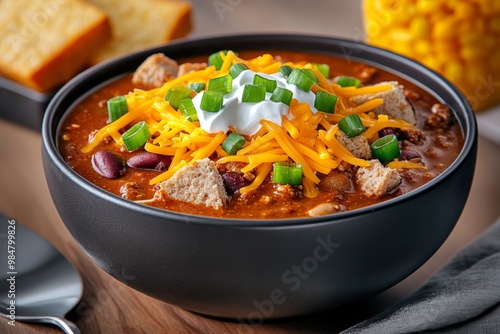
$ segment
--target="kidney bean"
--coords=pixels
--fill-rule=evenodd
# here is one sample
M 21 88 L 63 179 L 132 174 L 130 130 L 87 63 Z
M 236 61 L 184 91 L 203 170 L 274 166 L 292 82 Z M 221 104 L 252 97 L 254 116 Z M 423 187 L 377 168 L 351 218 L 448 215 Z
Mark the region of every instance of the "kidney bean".
M 149 152 L 140 152 L 131 157 L 127 161 L 127 165 L 130 167 L 140 169 L 153 169 L 159 171 L 163 171 L 167 169 L 171 161 L 171 157 L 167 156 L 156 154 Z
M 111 179 L 117 178 L 125 174 L 126 168 L 121 157 L 109 151 L 105 150 L 101 150 L 92 155 L 91 161 L 93 169 L 99 174 L 104 177 Z
M 245 179 L 243 174 L 236 172 L 227 172 L 221 175 L 223 180 L 224 185 L 227 193 L 230 195 L 234 194 L 234 193 L 247 184 L 247 182 Z
M 411 150 L 403 149 L 400 153 L 400 159 L 402 160 L 406 160 L 421 159 L 421 157 L 419 153 L 415 151 Z
M 378 133 L 380 137 L 383 137 L 392 134 L 397 134 L 395 129 L 390 127 L 389 127 L 381 129 Z

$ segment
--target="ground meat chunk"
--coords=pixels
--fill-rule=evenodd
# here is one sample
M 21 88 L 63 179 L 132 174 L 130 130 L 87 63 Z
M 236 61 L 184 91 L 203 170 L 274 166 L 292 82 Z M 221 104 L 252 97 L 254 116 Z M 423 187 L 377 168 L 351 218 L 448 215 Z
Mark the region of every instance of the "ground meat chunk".
M 137 85 L 141 85 L 147 88 L 153 88 L 162 86 L 163 84 L 176 76 L 180 67 L 177 62 L 161 53 L 150 55 L 138 68 L 133 75 L 132 82 Z
M 275 184 L 273 193 L 277 196 L 284 198 L 292 199 L 297 198 L 302 198 L 303 196 L 303 190 L 302 186 L 293 186 L 286 184 Z
M 195 71 L 199 71 L 204 69 L 207 67 L 207 63 L 184 63 L 180 65 L 179 66 L 177 74 L 178 77 L 191 72 Z
M 125 182 L 120 188 L 120 193 L 122 197 L 131 200 L 140 200 L 145 198 L 144 190 L 141 187 L 137 182 Z
M 454 118 L 452 113 L 448 107 L 442 104 L 437 103 L 432 106 L 431 111 L 431 115 L 426 119 L 425 126 L 429 128 L 439 128 L 446 129 L 450 127 L 454 122 Z
M 415 113 L 412 106 L 408 101 L 404 93 L 404 87 L 396 81 L 391 81 L 387 82 L 381 82 L 373 86 L 388 84 L 393 85 L 393 88 L 389 90 L 374 94 L 368 94 L 359 96 L 355 96 L 350 99 L 355 105 L 359 105 L 376 98 L 381 98 L 385 101 L 382 105 L 372 110 L 377 114 L 384 114 L 390 117 L 402 120 L 413 125 L 416 125 L 416 120 Z
M 362 159 L 370 160 L 372 157 L 372 153 L 370 145 L 368 142 L 367 138 L 361 135 L 350 138 L 345 135 L 340 129 L 336 135 L 337 140 L 349 151 L 356 157 Z
M 375 159 L 370 161 L 370 167 L 360 167 L 356 174 L 356 183 L 360 190 L 368 197 L 380 197 L 390 192 L 398 187 L 401 183 L 402 179 L 398 171 L 395 169 L 383 166 L 378 160 Z
M 416 145 L 422 145 L 426 138 L 425 134 L 421 131 L 417 129 L 413 128 L 414 129 L 406 128 L 404 129 L 399 129 L 399 136 L 398 136 L 400 140 L 406 140 Z

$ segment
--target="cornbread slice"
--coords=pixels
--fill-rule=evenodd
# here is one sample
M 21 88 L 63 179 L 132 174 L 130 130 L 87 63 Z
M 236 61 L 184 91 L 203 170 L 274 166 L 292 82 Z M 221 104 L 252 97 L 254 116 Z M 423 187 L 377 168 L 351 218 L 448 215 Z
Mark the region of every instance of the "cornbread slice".
M 183 37 L 189 33 L 191 29 L 191 4 L 186 1 L 162 0 L 142 0 L 138 1 L 132 0 L 128 1 L 120 0 L 88 0 L 103 9 L 109 16 L 113 33 L 113 40 L 102 48 L 98 50 L 92 59 L 92 65 L 113 57 L 121 55 L 137 50 L 161 44 L 172 39 Z
M 51 90 L 67 81 L 84 68 L 91 56 L 99 46 L 111 39 L 111 31 L 108 19 L 105 12 L 93 5 L 81 0 L 0 0 L 0 25 L 2 29 L 0 40 L 0 70 L 1 74 L 29 87 L 42 92 Z
M 228 203 L 229 199 L 224 187 L 223 181 L 213 161 L 206 158 L 180 168 L 172 177 L 167 180 L 160 183 L 160 196 L 164 195 L 180 201 L 203 205 L 217 209 L 224 207 Z

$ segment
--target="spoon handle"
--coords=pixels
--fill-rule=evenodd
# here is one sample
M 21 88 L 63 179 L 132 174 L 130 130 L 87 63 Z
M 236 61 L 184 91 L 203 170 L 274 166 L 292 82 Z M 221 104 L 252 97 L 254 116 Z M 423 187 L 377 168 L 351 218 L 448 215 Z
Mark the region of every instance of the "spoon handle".
M 39 323 L 52 324 L 57 326 L 63 330 L 67 334 L 80 334 L 80 331 L 76 325 L 70 321 L 66 319 L 61 317 L 51 316 L 36 317 L 28 316 L 22 316 L 16 317 L 17 320 L 26 322 Z

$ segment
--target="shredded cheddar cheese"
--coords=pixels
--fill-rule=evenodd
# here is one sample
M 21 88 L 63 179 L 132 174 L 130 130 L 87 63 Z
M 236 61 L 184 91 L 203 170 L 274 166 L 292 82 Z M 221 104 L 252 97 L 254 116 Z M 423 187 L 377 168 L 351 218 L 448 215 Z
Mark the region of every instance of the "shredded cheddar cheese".
M 355 166 L 370 166 L 368 161 L 356 157 L 335 138 L 338 128 L 337 124 L 344 116 L 355 113 L 359 114 L 367 130 L 362 135 L 372 141 L 376 139 L 380 130 L 386 127 L 403 128 L 412 128 L 413 126 L 400 120 L 392 119 L 385 115 L 376 115 L 371 111 L 385 102 L 381 98 L 375 98 L 357 106 L 352 105 L 350 98 L 354 96 L 376 93 L 391 89 L 391 85 L 366 86 L 359 88 L 342 88 L 327 78 L 314 66 L 308 63 L 285 63 L 296 68 L 312 68 L 319 79 L 313 87 L 312 92 L 322 90 L 337 96 L 337 103 L 334 113 L 314 112 L 309 104 L 300 102 L 293 97 L 287 115 L 282 116 L 282 124 L 277 124 L 268 120 L 261 121 L 262 128 L 254 135 L 245 136 L 246 144 L 234 155 L 229 155 L 220 147 L 230 132 L 210 133 L 201 128 L 199 121 L 192 122 L 178 110 L 174 109 L 164 98 L 169 89 L 176 85 L 187 85 L 193 82 L 201 82 L 207 84 L 211 78 L 227 75 L 231 64 L 242 63 L 257 73 L 276 73 L 282 64 L 271 55 L 267 54 L 248 60 L 240 59 L 234 52 L 219 53 L 223 61 L 219 71 L 214 66 L 209 66 L 202 70 L 190 72 L 174 79 L 157 88 L 149 90 L 136 89 L 126 95 L 129 111 L 122 117 L 98 130 L 83 148 L 82 152 L 91 152 L 106 138 L 111 138 L 118 145 L 123 145 L 120 132 L 139 121 L 146 121 L 152 136 L 144 146 L 145 151 L 173 157 L 168 170 L 150 180 L 151 185 L 167 180 L 184 166 L 211 156 L 217 164 L 235 162 L 243 164 L 242 172 L 247 173 L 251 172 L 256 175 L 252 183 L 240 189 L 240 193 L 244 194 L 258 188 L 270 173 L 274 162 L 283 161 L 295 162 L 302 165 L 304 194 L 308 197 L 315 197 L 317 193 L 316 185 L 320 182 L 319 174 L 327 174 L 338 167 L 342 161 Z M 419 164 L 394 160 L 389 166 L 395 168 L 423 168 Z

